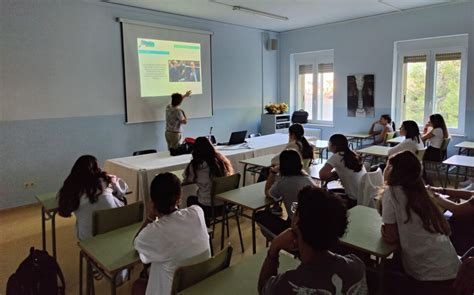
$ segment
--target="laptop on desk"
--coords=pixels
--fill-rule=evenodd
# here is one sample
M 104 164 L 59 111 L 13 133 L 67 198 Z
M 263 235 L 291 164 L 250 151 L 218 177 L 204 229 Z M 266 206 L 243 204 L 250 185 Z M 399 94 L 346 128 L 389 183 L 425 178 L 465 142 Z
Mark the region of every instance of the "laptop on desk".
M 218 143 L 218 145 L 223 146 L 227 146 L 240 144 L 245 142 L 245 139 L 247 134 L 247 130 L 243 130 L 245 131 L 232 132 L 231 136 L 230 137 L 229 142 L 222 143 Z

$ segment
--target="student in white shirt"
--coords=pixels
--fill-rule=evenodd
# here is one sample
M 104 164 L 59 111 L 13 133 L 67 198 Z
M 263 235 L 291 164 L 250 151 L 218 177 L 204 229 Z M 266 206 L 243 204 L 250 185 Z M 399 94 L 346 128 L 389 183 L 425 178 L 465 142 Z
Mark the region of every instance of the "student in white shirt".
M 152 182 L 150 190 L 151 204 L 148 216 L 134 241 L 135 248 L 139 254 L 140 260 L 145 264 L 151 264 L 148 282 L 142 279 L 137 280 L 133 287 L 133 294 L 143 294 L 143 288 L 146 283 L 146 295 L 170 294 L 175 270 L 181 266 L 198 263 L 210 258 L 210 245 L 203 210 L 198 206 L 193 206 L 182 209 L 178 208 L 181 195 L 181 181 L 172 173 L 163 173 L 156 176 Z
M 393 147 L 388 151 L 388 155 L 390 156 L 399 152 L 407 150 L 412 152 L 415 154 L 420 150 L 424 150 L 424 145 L 420 135 L 418 124 L 415 121 L 409 120 L 403 122 L 400 128 L 400 135 L 405 136 L 405 140 L 394 147 Z
M 422 141 L 427 141 L 427 149 L 424 155 L 424 161 L 442 162 L 443 157 L 441 149 L 443 141 L 449 137 L 449 133 L 443 117 L 441 114 L 431 114 L 428 122 L 425 126 L 425 133 L 422 137 Z
M 63 217 L 70 217 L 73 211 L 76 217 L 76 234 L 78 239 L 81 240 L 92 237 L 92 216 L 94 211 L 98 210 L 109 209 L 123 206 L 126 201 L 125 196 L 128 186 L 120 179 L 101 170 L 95 157 L 90 155 L 83 155 L 77 159 L 72 168 L 70 173 L 66 179 L 58 194 L 58 214 Z
M 204 211 L 206 218 L 212 217 L 212 205 L 221 207 L 218 208 L 214 207 L 215 214 L 220 213 L 223 203 L 216 200 L 211 205 L 212 178 L 232 175 L 234 171 L 231 163 L 225 156 L 218 152 L 206 137 L 198 137 L 194 143 L 192 155 L 193 158 L 186 168 L 183 174 L 184 179 L 183 183 L 194 183 L 198 186 L 197 196 L 190 196 L 187 200 L 187 206 L 196 205 L 200 206 Z
M 347 138 L 341 134 L 335 134 L 330 137 L 328 148 L 333 154 L 327 161 L 319 173 L 320 179 L 323 181 L 328 181 L 340 178 L 343 187 L 348 198 L 348 206 L 351 207 L 356 205 L 357 195 L 361 177 L 367 172 L 363 165 L 361 157 L 351 150 L 350 150 Z
M 415 155 L 407 150 L 389 157 L 388 164 L 384 172 L 384 177 L 387 185 L 379 202 L 383 224 L 381 230 L 383 239 L 389 243 L 400 243 L 401 257 L 404 270 L 413 280 L 413 285 L 410 290 L 411 294 L 452 294 L 452 287 L 460 262 L 455 250 L 449 239 L 450 231 L 449 225 L 435 204 L 430 194 L 426 188 L 421 177 L 421 163 Z
M 393 132 L 395 128 L 395 124 L 392 121 L 391 117 L 387 114 L 383 114 L 380 118 L 380 119 L 372 123 L 371 127 L 369 131 L 369 134 L 374 136 L 374 140 L 373 144 L 377 145 L 382 144 L 384 144 L 384 140 L 387 133 L 392 132 Z
M 307 170 L 311 164 L 314 157 L 314 152 L 313 148 L 306 139 L 304 135 L 304 129 L 302 125 L 298 123 L 294 123 L 296 124 L 291 125 L 288 132 L 289 140 L 287 145 L 284 150 L 292 149 L 297 151 L 300 155 L 303 161 L 303 169 Z M 279 166 L 279 155 L 275 155 L 271 161 L 272 166 Z

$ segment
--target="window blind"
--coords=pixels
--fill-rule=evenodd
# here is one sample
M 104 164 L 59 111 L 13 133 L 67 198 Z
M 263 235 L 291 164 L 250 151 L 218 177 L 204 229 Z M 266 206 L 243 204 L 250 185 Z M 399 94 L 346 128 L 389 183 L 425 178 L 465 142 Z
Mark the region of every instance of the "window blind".
M 313 72 L 313 65 L 311 64 L 307 64 L 309 65 L 299 65 L 299 73 L 300 75 L 305 74 L 312 74 Z
M 450 61 L 461 60 L 461 54 L 460 52 L 457 52 L 453 53 L 444 53 L 436 54 L 435 56 L 435 60 L 438 61 Z
M 412 56 L 404 56 L 404 63 L 409 63 L 426 62 L 427 60 L 427 59 L 426 55 L 416 55 Z
M 322 64 L 318 64 L 318 72 L 321 73 L 332 73 L 333 71 L 333 64 L 331 63 L 326 63 Z

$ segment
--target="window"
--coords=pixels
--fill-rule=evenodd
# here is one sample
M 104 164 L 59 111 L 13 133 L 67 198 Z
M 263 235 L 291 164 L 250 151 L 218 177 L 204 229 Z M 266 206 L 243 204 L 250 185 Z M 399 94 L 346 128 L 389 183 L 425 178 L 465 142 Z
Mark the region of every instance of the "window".
M 295 75 L 291 75 L 294 77 L 294 102 L 297 110 L 303 109 L 309 113 L 308 121 L 312 123 L 332 124 L 333 118 L 333 95 L 334 81 L 333 58 L 333 50 L 322 51 L 292 55 Z
M 395 47 L 397 56 L 396 73 L 397 77 L 394 101 L 396 106 L 395 117 L 398 122 L 406 120 L 415 120 L 421 127 L 427 122 L 430 114 L 439 112 L 444 118 L 451 133 L 464 134 L 466 79 L 467 57 L 467 35 L 461 35 L 455 36 L 396 42 Z

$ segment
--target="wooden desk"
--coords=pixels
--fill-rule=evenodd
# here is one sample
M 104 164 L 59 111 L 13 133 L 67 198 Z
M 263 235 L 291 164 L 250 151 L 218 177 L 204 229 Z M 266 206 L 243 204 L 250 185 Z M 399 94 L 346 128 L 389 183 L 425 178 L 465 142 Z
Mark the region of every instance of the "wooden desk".
M 388 157 L 388 151 L 389 151 L 391 147 L 374 145 L 356 151 L 358 152 L 358 153 L 367 155 L 371 155 L 377 157 Z
M 397 136 L 399 137 L 395 137 L 387 141 L 387 143 L 396 145 L 397 144 L 398 144 L 404 141 L 405 140 L 405 136 Z
M 253 254 L 257 253 L 256 252 L 256 232 L 255 213 L 259 210 L 271 205 L 275 203 L 274 200 L 265 196 L 264 187 L 265 189 L 265 182 L 262 182 L 250 185 L 216 195 L 216 198 L 223 200 L 224 202 L 234 204 L 243 207 L 244 209 L 248 209 L 252 211 L 251 216 L 245 215 L 241 215 L 251 219 L 252 223 L 252 244 Z
M 357 147 L 361 146 L 364 140 L 370 139 L 374 139 L 374 135 L 371 135 L 367 133 L 363 132 L 359 133 L 348 133 L 344 134 L 348 139 L 349 141 L 354 142 L 356 143 L 356 147 Z
M 244 165 L 243 182 L 243 186 L 247 185 L 246 184 L 246 176 L 247 172 L 260 173 L 261 169 L 264 168 L 270 168 L 271 166 L 271 161 L 275 155 L 276 154 L 270 154 L 266 155 L 253 158 L 242 160 L 238 162 Z
M 58 210 L 58 206 L 57 193 L 49 193 L 37 195 L 35 197 L 41 206 L 41 215 L 42 237 L 42 244 L 43 250 L 47 251 L 46 247 L 47 245 L 46 240 L 46 221 L 51 220 L 52 245 L 52 255 L 56 260 L 56 237 L 55 218 Z
M 457 188 L 459 182 L 460 168 L 465 168 L 465 173 L 463 174 L 467 177 L 469 173 L 468 174 L 469 169 L 470 169 L 474 168 L 474 157 L 467 156 L 461 155 L 453 155 L 443 162 L 443 164 L 447 165 L 446 174 L 446 185 L 448 182 L 448 174 L 450 166 L 455 166 L 456 168 L 456 177 L 455 188 Z
M 470 157 L 471 150 L 474 150 L 474 142 L 468 141 L 464 141 L 460 143 L 455 145 L 455 147 L 459 149 L 459 150 L 458 154 L 461 155 L 464 151 L 468 157 L 469 155 Z
M 109 280 L 111 288 L 111 294 L 116 294 L 116 286 L 115 282 L 117 274 L 121 273 L 121 271 L 130 267 L 140 262 L 138 254 L 134 248 L 133 239 L 142 224 L 142 222 L 118 229 L 78 242 L 80 250 L 79 282 L 80 286 L 80 294 L 82 294 L 82 263 L 84 257 L 88 263 L 90 263 Z M 88 270 L 88 290 L 89 290 L 91 280 L 93 285 L 93 280 L 90 276 L 90 272 Z
M 320 162 L 321 163 L 322 163 L 323 157 L 323 152 L 326 151 L 326 160 L 328 157 L 328 147 L 329 141 L 325 140 L 309 140 L 309 142 L 313 147 L 314 149 L 318 151 Z
M 383 295 L 383 278 L 384 266 L 386 258 L 396 250 L 397 246 L 386 243 L 381 236 L 381 231 L 382 219 L 376 209 L 363 206 L 356 206 L 349 210 L 349 222 L 346 234 L 340 239 L 340 243 L 347 247 L 355 249 L 374 256 L 380 260 L 378 270 L 379 268 L 379 293 Z
M 266 256 L 266 251 L 262 251 L 257 254 L 250 257 L 246 257 L 240 262 L 186 289 L 179 293 L 185 295 L 199 295 L 204 294 L 209 295 L 220 294 L 258 294 L 258 280 L 261 267 Z M 292 257 L 285 253 L 281 253 L 280 258 L 279 273 L 284 272 L 288 270 L 297 268 L 301 264 L 299 260 Z

